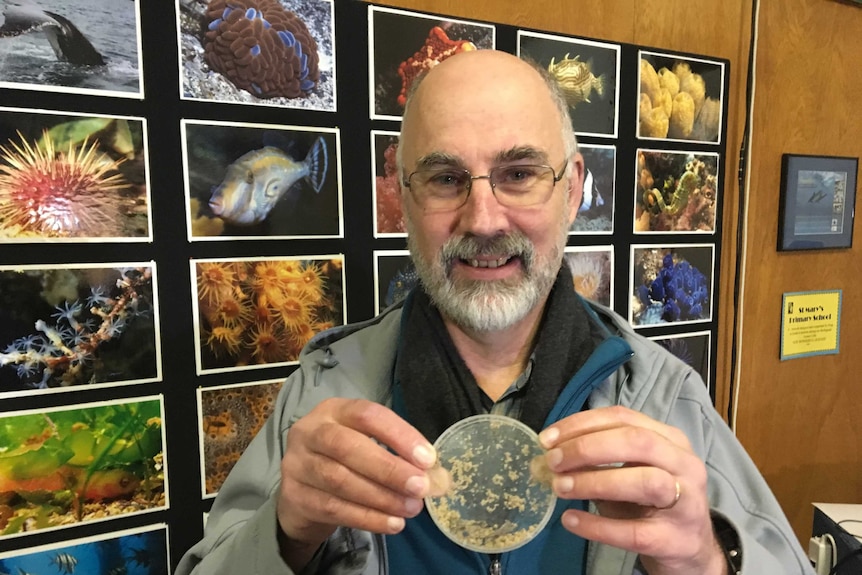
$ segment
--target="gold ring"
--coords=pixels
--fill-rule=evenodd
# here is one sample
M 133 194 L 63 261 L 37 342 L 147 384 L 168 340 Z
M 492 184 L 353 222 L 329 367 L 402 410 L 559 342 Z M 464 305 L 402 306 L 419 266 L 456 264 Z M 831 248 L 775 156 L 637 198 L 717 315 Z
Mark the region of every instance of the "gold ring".
M 679 480 L 675 480 L 675 493 L 673 501 L 669 505 L 662 507 L 656 507 L 656 509 L 661 510 L 667 510 L 672 508 L 676 505 L 679 500 L 681 496 L 681 486 Z

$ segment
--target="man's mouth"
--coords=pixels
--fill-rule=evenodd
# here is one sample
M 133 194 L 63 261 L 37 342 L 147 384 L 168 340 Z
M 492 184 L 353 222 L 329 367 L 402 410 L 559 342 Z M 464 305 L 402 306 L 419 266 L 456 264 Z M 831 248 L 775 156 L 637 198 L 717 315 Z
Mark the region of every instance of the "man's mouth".
M 509 262 L 513 257 L 501 257 L 493 260 L 476 260 L 478 259 L 460 260 L 464 263 L 475 268 L 497 268 L 502 266 Z

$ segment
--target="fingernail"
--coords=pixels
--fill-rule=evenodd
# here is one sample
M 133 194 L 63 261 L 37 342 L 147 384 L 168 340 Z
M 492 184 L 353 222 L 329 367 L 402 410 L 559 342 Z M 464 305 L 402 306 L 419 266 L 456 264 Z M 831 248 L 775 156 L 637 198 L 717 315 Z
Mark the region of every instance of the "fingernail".
M 421 465 L 427 468 L 433 466 L 436 462 L 437 457 L 434 449 L 432 446 L 425 444 L 420 444 L 415 447 L 412 453 L 414 460 L 418 462 Z
M 574 485 L 574 479 L 568 476 L 562 476 L 554 479 L 554 490 L 559 493 L 567 493 L 573 489 Z
M 390 532 L 395 533 L 400 532 L 404 528 L 405 524 L 404 518 L 399 517 L 391 516 L 387 520 L 387 526 Z
M 561 519 L 563 524 L 567 529 L 571 530 L 577 527 L 580 522 L 579 518 L 576 514 L 572 513 L 564 513 Z
M 549 468 L 553 469 L 561 463 L 563 459 L 563 453 L 562 449 L 556 448 L 552 449 L 546 453 L 546 460 Z
M 423 497 L 430 487 L 429 479 L 425 476 L 412 476 L 406 481 L 405 490 L 411 495 L 418 497 Z
M 539 435 L 539 438 L 541 445 L 547 449 L 551 447 L 556 442 L 560 435 L 560 431 L 556 428 L 552 427 L 542 431 Z
M 405 512 L 409 515 L 414 515 L 420 512 L 423 506 L 423 501 L 420 499 L 410 498 L 406 498 L 404 504 L 404 508 Z

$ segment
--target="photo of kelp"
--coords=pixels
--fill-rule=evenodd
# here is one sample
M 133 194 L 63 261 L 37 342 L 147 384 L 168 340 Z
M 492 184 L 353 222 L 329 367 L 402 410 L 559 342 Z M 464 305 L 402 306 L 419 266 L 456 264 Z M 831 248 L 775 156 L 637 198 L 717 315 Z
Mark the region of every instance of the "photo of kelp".
M 419 281 L 418 274 L 407 250 L 374 250 L 375 301 L 375 314 L 405 298 L 409 292 Z
M 639 149 L 637 153 L 634 225 L 635 233 L 665 232 L 678 233 L 700 232 L 705 233 L 715 233 L 718 195 L 718 154 L 706 152 L 685 152 Z
M 685 363 L 695 369 L 701 377 L 708 390 L 710 389 L 710 342 L 711 332 L 707 331 L 650 337 L 655 341 Z
M 640 88 L 640 98 L 638 108 L 638 138 L 649 139 L 692 141 L 716 144 L 720 142 L 723 110 L 724 65 L 719 62 L 651 52 L 641 51 L 639 76 Z
M 98 241 L 145 242 L 152 240 L 145 119 L 126 117 L 74 115 L 60 112 L 40 112 L 11 108 L 0 108 L 0 241 L 23 243 L 48 242 L 94 242 Z
M 713 274 L 714 264 L 714 246 L 707 244 L 682 244 L 669 246 L 631 245 L 631 276 L 629 321 L 635 328 L 670 323 L 684 324 L 710 321 L 712 317 Z
M 375 200 L 374 207 L 374 218 L 375 224 L 374 237 L 406 237 L 406 227 L 403 216 L 401 202 L 401 184 L 396 161 L 399 132 L 372 130 L 371 135 L 373 191 Z
M 203 491 L 202 496 L 207 497 L 216 495 L 233 467 L 273 411 L 277 397 L 284 380 L 278 379 L 248 383 L 201 388 L 197 389 L 202 462 Z
M 579 149 L 583 157 L 585 171 L 583 187 L 583 197 L 575 220 L 570 228 L 570 235 L 585 234 L 612 234 L 614 224 L 615 184 L 616 162 L 616 147 L 612 145 L 602 145 L 580 144 Z
M 141 513 L 167 507 L 162 397 L 152 396 L 131 401 L 117 401 L 1 414 L 0 420 L 0 537 L 8 537 L 104 520 L 117 516 Z
M 400 120 L 410 86 L 416 77 L 454 54 L 465 51 L 495 48 L 495 27 L 491 25 L 434 16 L 375 6 L 371 6 L 369 15 L 370 99 L 370 116 L 374 119 Z
M 335 43 L 333 0 L 178 0 L 181 98 L 187 99 L 329 111 L 336 111 Z
M 621 45 L 611 44 L 518 30 L 517 55 L 521 58 L 535 63 L 545 69 L 555 81 L 569 105 L 569 111 L 576 134 L 617 138 L 618 127 L 620 53 Z
M 613 246 L 598 246 L 582 247 L 566 246 L 564 256 L 564 260 L 572 273 L 574 288 L 577 293 L 583 297 L 601 304 L 607 307 L 612 307 L 613 297 Z
M 316 333 L 346 323 L 346 300 L 344 290 L 344 255 L 272 258 L 191 260 L 197 364 L 197 374 L 241 370 L 296 363 L 301 350 Z
M 8 88 L 143 98 L 140 22 L 140 5 L 138 1 L 108 2 L 101 0 L 30 0 L 25 2 L 6 0 L 0 3 L 0 88 Z
M 169 565 L 167 524 L 156 524 L 143 527 L 119 531 L 87 538 L 77 539 L 0 554 L 0 573 L 36 575 L 45 574 L 74 575 L 169 575 Z
M 0 266 L 0 396 L 31 395 L 39 393 L 72 391 L 84 386 L 89 388 L 161 381 L 160 341 L 159 320 L 154 262 L 141 263 L 89 264 L 67 264 L 52 266 Z
M 183 120 L 181 125 L 190 241 L 249 239 L 343 238 L 339 130 L 332 128 L 226 123 Z

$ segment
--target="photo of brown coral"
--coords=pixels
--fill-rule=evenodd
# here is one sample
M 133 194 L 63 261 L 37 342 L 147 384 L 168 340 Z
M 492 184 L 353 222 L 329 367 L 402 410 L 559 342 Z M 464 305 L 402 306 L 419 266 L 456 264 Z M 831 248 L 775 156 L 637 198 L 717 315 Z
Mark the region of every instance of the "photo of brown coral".
M 288 364 L 297 362 L 301 350 L 316 333 L 345 323 L 345 309 L 343 255 L 270 258 L 191 260 L 196 340 L 197 369 L 199 374 Z
M 569 111 L 576 134 L 609 137 L 617 137 L 618 129 L 620 45 L 524 31 L 519 30 L 517 52 L 520 58 L 536 63 L 546 70 L 556 83 L 569 105 Z
M 238 459 L 273 411 L 277 396 L 284 380 L 279 379 L 248 383 L 204 388 L 198 388 L 200 427 L 204 497 L 215 495 Z
M 179 0 L 182 96 L 187 99 L 222 101 L 333 111 L 335 107 L 334 25 L 332 0 Z
M 156 300 L 155 265 L 151 263 L 94 264 L 65 264 L 58 266 L 0 266 L 0 396 L 66 391 L 88 387 L 153 382 L 161 379 L 158 305 Z
M 678 152 L 638 149 L 637 154 L 634 229 L 635 233 L 664 232 L 696 232 L 715 233 L 718 184 L 718 153 L 700 153 Z
M 398 132 L 372 130 L 372 141 L 374 192 L 375 237 L 406 237 L 406 228 L 401 207 L 401 185 L 396 162 L 396 155 L 398 143 Z
M 608 307 L 612 307 L 613 295 L 613 246 L 596 246 L 582 247 L 566 246 L 564 256 L 564 260 L 572 273 L 574 288 L 577 293 L 584 298 L 594 301 Z
M 658 139 L 720 143 L 724 102 L 723 98 L 724 84 L 724 64 L 712 61 L 641 51 L 639 76 L 640 88 L 640 98 L 638 106 L 638 138 Z
M 0 240 L 19 243 L 48 242 L 80 242 L 95 241 L 144 242 L 152 240 L 150 196 L 148 182 L 145 120 L 131 117 L 87 116 L 62 113 L 35 113 L 25 109 L 0 108 Z
M 408 91 L 413 81 L 417 76 L 456 53 L 473 50 L 495 48 L 495 26 L 374 6 L 370 7 L 369 43 L 371 55 L 370 77 L 371 95 L 371 118 L 399 120 L 402 114 Z

